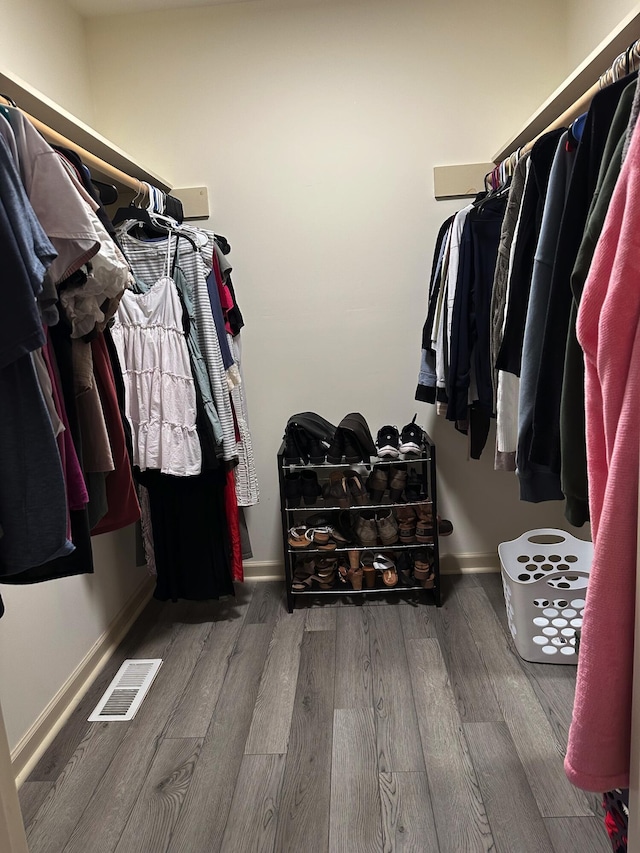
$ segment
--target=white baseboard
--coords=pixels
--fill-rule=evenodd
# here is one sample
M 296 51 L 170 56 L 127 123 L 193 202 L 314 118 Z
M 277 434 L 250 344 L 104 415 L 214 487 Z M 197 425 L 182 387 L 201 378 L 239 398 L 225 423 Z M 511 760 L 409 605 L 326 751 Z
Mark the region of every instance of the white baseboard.
M 441 557 L 440 564 L 441 574 L 450 574 L 494 573 L 500 571 L 499 559 L 496 551 L 486 553 L 454 554 L 446 554 Z M 252 560 L 244 563 L 244 576 L 247 581 L 264 581 L 285 580 L 284 567 L 282 561 L 276 560 L 268 560 L 262 561 Z
M 285 577 L 284 566 L 281 560 L 271 560 L 261 561 L 253 560 L 243 563 L 244 577 L 245 581 L 265 581 L 284 580 Z
M 22 737 L 11 753 L 12 764 L 17 786 L 23 783 L 70 716 L 141 612 L 151 597 L 156 580 L 150 577 L 145 579 L 104 632 L 96 641 L 86 655 L 29 729 Z
M 440 561 L 440 572 L 445 575 L 454 574 L 495 573 L 500 571 L 499 558 L 497 552 L 457 554 L 449 553 L 441 554 Z

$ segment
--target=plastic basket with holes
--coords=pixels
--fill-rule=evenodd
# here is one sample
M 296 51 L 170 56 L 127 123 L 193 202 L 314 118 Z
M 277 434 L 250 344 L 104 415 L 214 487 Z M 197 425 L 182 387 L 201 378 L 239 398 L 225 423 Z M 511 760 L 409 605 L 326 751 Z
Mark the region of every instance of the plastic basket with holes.
M 534 662 L 565 664 L 577 664 L 575 630 L 581 628 L 587 588 L 593 553 L 592 542 L 578 539 L 559 529 L 538 529 L 527 532 L 515 540 L 500 544 L 498 550 L 501 563 L 503 587 L 509 626 L 518 652 L 523 659 Z

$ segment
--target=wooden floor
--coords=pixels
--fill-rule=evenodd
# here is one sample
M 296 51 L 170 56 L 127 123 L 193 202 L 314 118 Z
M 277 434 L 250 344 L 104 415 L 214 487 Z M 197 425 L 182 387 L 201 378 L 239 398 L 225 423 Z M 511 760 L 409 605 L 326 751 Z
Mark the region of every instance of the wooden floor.
M 506 623 L 499 575 L 445 577 L 445 605 L 441 608 L 391 597 L 354 607 L 336 598 L 287 614 L 280 583 L 241 586 L 235 603 L 150 605 L 20 791 L 31 853 L 249 853 L 253 851 L 357 853 L 388 851 L 535 853 L 606 853 L 609 849 L 597 798 L 574 789 L 564 777 L 562 759 L 570 718 L 575 672 L 572 666 L 526 664 L 514 652 Z M 85 720 L 122 661 L 132 656 L 165 660 L 155 683 L 133 722 L 89 724 Z

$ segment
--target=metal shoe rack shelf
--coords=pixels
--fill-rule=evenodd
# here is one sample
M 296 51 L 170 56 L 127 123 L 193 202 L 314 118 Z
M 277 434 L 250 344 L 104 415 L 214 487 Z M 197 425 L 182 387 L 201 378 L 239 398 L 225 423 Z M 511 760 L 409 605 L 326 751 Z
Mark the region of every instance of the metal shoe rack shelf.
M 436 455 L 435 443 L 425 434 L 425 450 L 422 456 L 392 460 L 373 457 L 367 462 L 335 464 L 325 463 L 290 464 L 285 461 L 283 442 L 277 454 L 287 603 L 288 611 L 293 612 L 296 598 L 327 596 L 353 597 L 402 594 L 413 591 L 425 593 L 429 600 L 440 607 L 441 599 L 437 521 Z M 288 533 L 290 528 L 304 523 L 308 516 L 324 511 L 329 512 L 347 511 L 355 515 L 361 511 L 392 509 L 397 506 L 418 506 L 431 502 L 433 522 L 432 543 L 380 545 L 373 548 L 358 545 L 339 547 L 329 552 L 312 548 L 294 549 L 288 544 Z M 292 590 L 292 584 L 296 558 L 316 554 L 324 556 L 347 554 L 350 550 L 382 552 L 414 552 L 420 549 L 428 550 L 432 558 L 432 567 L 435 577 L 434 589 L 425 590 L 416 580 L 406 586 L 400 579 L 396 587 L 378 586 L 372 589 L 355 590 L 337 578 L 334 589 L 326 590 L 312 588 L 302 591 Z M 365 482 L 374 465 L 392 466 L 400 463 L 413 467 L 419 472 L 424 496 L 420 501 L 393 502 L 387 499 L 377 504 L 371 502 L 361 506 L 353 505 L 345 510 L 319 496 L 314 504 L 289 505 L 285 497 L 285 475 L 296 470 L 316 470 L 321 488 L 327 481 L 332 471 L 353 469 L 362 473 Z

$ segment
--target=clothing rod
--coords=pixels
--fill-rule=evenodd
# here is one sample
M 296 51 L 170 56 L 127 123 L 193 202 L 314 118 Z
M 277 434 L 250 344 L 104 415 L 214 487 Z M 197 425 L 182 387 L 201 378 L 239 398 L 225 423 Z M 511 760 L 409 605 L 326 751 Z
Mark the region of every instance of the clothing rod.
M 569 126 L 574 120 L 589 109 L 593 97 L 602 89 L 626 73 L 630 73 L 637 65 L 640 58 L 640 40 L 636 40 L 625 53 L 620 54 L 606 72 L 580 97 L 557 118 L 530 141 L 523 146 L 521 154 L 529 153 L 536 141 L 547 133 L 560 128 Z
M 102 176 L 112 180 L 116 183 L 131 189 L 137 193 L 146 192 L 146 187 L 137 179 L 131 176 L 98 157 L 42 122 L 25 111 L 21 110 L 26 117 L 49 143 L 68 148 L 76 152 L 87 166 L 99 172 Z M 0 95 L 0 103 L 13 106 L 9 100 Z
M 600 83 L 598 82 L 591 87 L 565 111 L 556 119 L 552 122 L 535 137 L 523 147 L 521 154 L 530 152 L 536 141 L 546 134 L 552 131 L 560 128 L 569 126 L 575 119 L 588 110 L 593 98 L 600 90 Z

